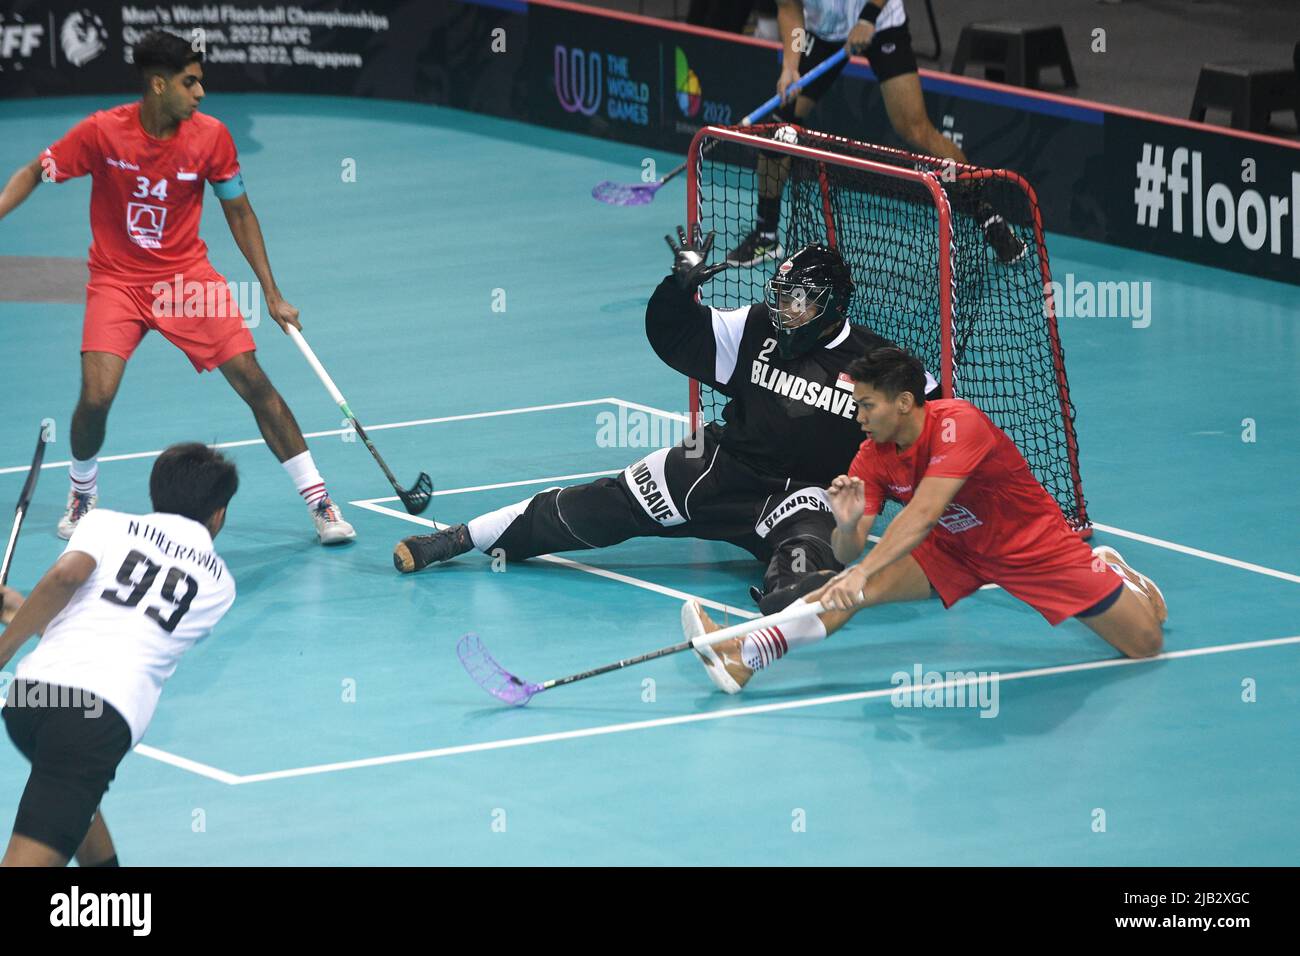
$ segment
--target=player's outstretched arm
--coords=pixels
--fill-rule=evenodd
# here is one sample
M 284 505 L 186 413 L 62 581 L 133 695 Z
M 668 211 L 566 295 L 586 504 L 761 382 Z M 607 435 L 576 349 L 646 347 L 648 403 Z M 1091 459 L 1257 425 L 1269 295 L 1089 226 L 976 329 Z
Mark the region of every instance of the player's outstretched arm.
M 677 242 L 669 235 L 665 239 L 674 257 L 671 271 L 652 294 L 646 308 L 645 325 L 647 340 L 663 362 L 683 374 L 715 387 L 725 388 L 725 382 L 717 382 L 719 344 L 710 309 L 697 301 L 697 293 L 700 286 L 728 267 L 727 263 L 708 264 L 714 234 L 703 235 L 697 226 L 690 238 L 682 227 L 677 227 Z
M 913 498 L 890 524 L 877 544 L 860 564 L 846 570 L 822 593 L 821 601 L 828 609 L 851 611 L 859 606 L 858 598 L 870 577 L 911 552 L 925 539 L 965 482 L 966 478 L 928 477 L 922 479 Z
M 41 579 L 26 600 L 22 601 L 0 637 L 0 669 L 5 667 L 20 647 L 31 637 L 41 633 L 66 606 L 76 592 L 95 570 L 96 562 L 91 556 L 79 551 L 72 551 L 62 555 Z M 10 602 L 6 595 L 6 611 Z
M 25 200 L 41 182 L 42 167 L 39 160 L 34 160 L 16 170 L 0 193 L 0 220 Z
M 272 275 L 260 224 L 245 193 L 234 198 L 220 200 L 228 225 L 237 244 L 259 281 L 271 316 L 286 332 L 290 325 L 300 330 L 299 310 L 283 299 Z

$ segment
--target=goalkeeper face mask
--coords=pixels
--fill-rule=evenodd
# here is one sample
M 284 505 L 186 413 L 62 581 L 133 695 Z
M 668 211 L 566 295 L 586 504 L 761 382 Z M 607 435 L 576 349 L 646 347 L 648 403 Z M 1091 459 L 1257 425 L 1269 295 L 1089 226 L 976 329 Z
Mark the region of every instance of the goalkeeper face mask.
M 853 286 L 842 260 L 836 252 L 819 246 L 808 246 L 782 263 L 777 272 L 766 284 L 765 302 L 776 334 L 779 354 L 784 358 L 794 358 L 811 350 L 832 330 L 837 329 L 843 324 Z

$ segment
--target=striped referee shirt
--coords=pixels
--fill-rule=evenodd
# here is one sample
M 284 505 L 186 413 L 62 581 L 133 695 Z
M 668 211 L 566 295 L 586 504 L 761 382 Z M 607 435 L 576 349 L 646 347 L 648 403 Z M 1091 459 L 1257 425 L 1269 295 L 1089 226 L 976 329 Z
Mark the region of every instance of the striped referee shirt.
M 805 29 L 820 38 L 835 42 L 844 42 L 859 18 L 862 10 L 869 0 L 794 0 L 802 6 L 804 13 Z M 887 0 L 874 26 L 878 31 L 902 25 L 907 20 L 902 0 Z

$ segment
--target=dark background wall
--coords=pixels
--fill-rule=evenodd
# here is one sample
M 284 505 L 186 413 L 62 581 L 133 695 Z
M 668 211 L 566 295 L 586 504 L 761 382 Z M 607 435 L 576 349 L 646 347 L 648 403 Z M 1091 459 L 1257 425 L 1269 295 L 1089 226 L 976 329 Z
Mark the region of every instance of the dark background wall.
M 1060 24 L 1065 33 L 1080 86 L 1065 94 L 1186 119 L 1201 64 L 1227 60 L 1279 65 L 1291 64 L 1295 45 L 1300 41 L 1300 0 L 1125 0 L 1108 3 L 1097 0 L 931 0 L 942 43 L 941 60 L 921 60 L 921 67 L 949 71 L 962 25 L 991 19 Z M 685 19 L 690 0 L 581 0 L 589 5 L 669 19 Z M 931 54 L 934 49 L 924 0 L 905 0 L 917 51 Z M 1272 134 L 1296 137 L 1296 117 L 1290 112 L 1274 114 Z M 1092 31 L 1098 28 L 1106 30 L 1106 53 L 1091 53 Z M 1056 71 L 1049 72 L 1047 89 L 1058 90 Z M 1210 113 L 1206 120 L 1227 123 L 1226 113 Z

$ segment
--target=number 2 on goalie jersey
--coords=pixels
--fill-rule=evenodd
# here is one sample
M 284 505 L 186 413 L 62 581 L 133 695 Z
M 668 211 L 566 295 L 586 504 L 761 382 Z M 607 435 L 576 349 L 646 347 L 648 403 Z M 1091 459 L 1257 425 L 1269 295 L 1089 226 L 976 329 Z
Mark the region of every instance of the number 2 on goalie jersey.
M 161 567 L 139 551 L 132 550 L 127 556 L 116 576 L 119 589 L 106 588 L 100 596 L 111 603 L 130 608 L 136 607 L 152 587 Z M 179 568 L 173 567 L 168 570 L 161 589 L 161 597 L 170 604 L 170 608 L 152 606 L 146 607 L 145 614 L 156 621 L 166 632 L 172 633 L 189 609 L 198 592 L 198 585 L 194 578 Z M 177 595 L 178 586 L 184 584 L 184 594 Z M 162 616 L 169 609 L 171 613 L 166 617 Z

